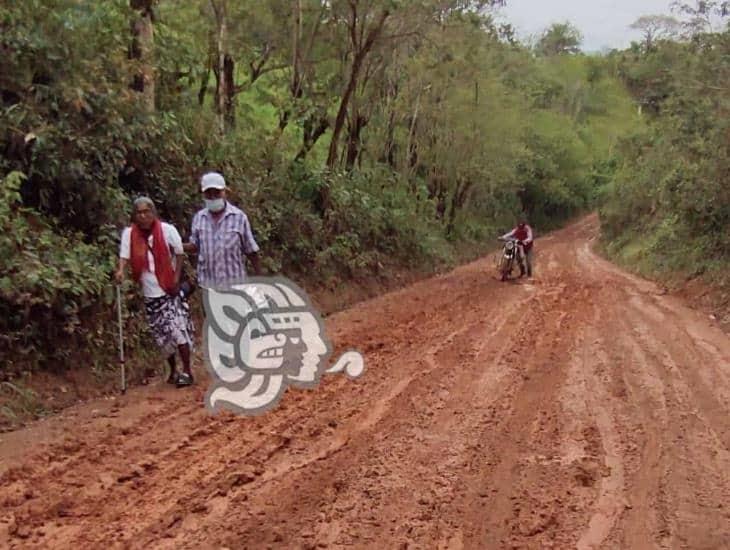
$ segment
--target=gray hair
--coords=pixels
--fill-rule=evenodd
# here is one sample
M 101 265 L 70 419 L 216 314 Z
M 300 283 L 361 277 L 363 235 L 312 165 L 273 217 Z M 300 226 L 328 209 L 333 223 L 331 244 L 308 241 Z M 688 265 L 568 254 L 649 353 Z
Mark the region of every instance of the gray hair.
M 143 205 L 148 205 L 152 211 L 156 218 L 157 216 L 157 210 L 154 201 L 146 196 L 141 196 L 133 201 L 133 207 L 131 215 L 131 220 L 134 224 L 138 206 Z
M 134 212 L 136 213 L 136 211 L 139 206 L 144 204 L 149 206 L 154 213 L 157 214 L 156 206 L 153 200 L 146 196 L 141 196 L 134 200 L 133 207 Z

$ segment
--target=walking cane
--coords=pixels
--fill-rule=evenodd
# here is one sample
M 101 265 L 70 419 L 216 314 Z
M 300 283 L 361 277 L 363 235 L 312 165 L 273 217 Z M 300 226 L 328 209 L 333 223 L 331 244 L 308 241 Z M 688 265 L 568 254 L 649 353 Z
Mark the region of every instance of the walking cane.
M 122 315 L 121 285 L 117 285 L 116 288 L 118 325 L 119 345 L 119 355 L 121 371 L 121 392 L 123 395 L 126 391 L 126 374 L 125 369 L 124 346 L 123 334 Z

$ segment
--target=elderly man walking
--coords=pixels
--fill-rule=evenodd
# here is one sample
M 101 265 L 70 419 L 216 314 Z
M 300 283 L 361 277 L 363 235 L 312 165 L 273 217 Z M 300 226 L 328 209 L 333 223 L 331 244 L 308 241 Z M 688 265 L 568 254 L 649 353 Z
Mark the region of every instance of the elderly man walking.
M 202 287 L 220 290 L 245 282 L 246 276 L 245 258 L 252 262 L 255 275 L 261 275 L 260 263 L 258 255 L 259 247 L 254 238 L 250 223 L 245 213 L 227 200 L 227 186 L 222 174 L 210 171 L 201 177 L 201 190 L 204 196 L 205 207 L 196 214 L 192 222 L 190 242 L 184 245 L 186 252 L 197 253 L 197 272 L 198 284 Z
M 191 385 L 193 381 L 190 365 L 190 357 L 193 344 L 193 328 L 188 306 L 180 294 L 180 279 L 185 258 L 182 240 L 179 233 L 175 227 L 159 220 L 154 202 L 147 197 L 141 197 L 134 201 L 133 224 L 123 230 L 116 278 L 119 283 L 123 282 L 127 265 L 131 267 L 133 279 L 141 286 L 149 325 L 157 345 L 170 365 L 169 383 L 175 383 L 178 387 Z M 175 362 L 176 351 L 180 356 L 184 371 L 178 375 Z

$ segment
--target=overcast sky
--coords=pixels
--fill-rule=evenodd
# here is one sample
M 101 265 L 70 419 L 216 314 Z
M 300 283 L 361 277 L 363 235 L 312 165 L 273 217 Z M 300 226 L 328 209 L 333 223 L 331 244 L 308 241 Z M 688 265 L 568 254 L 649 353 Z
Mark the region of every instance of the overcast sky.
M 603 47 L 620 48 L 628 46 L 632 40 L 640 40 L 640 34 L 628 28 L 639 16 L 649 14 L 670 14 L 671 0 L 507 0 L 507 7 L 502 10 L 502 17 L 518 29 L 519 36 L 523 39 L 531 35 L 538 34 L 553 23 L 568 20 L 580 29 L 584 36 L 583 50 L 588 51 L 600 51 Z

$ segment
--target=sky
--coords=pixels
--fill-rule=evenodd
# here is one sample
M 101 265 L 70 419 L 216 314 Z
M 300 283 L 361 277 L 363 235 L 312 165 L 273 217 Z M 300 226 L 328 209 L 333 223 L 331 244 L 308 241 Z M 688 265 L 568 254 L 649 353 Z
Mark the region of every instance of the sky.
M 600 51 L 604 48 L 624 48 L 630 45 L 632 40 L 640 40 L 641 34 L 628 28 L 640 15 L 671 14 L 670 7 L 672 0 L 507 0 L 507 6 L 501 10 L 502 17 L 517 28 L 520 39 L 539 34 L 553 23 L 568 20 L 581 30 L 584 37 L 583 50 L 589 52 Z

